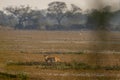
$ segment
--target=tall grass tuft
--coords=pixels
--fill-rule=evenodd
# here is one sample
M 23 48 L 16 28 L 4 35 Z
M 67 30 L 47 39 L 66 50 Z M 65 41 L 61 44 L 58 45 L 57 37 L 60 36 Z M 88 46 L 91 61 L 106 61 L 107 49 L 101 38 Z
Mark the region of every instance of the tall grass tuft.
M 27 74 L 23 73 L 20 73 L 17 75 L 20 80 L 27 80 L 28 78 Z

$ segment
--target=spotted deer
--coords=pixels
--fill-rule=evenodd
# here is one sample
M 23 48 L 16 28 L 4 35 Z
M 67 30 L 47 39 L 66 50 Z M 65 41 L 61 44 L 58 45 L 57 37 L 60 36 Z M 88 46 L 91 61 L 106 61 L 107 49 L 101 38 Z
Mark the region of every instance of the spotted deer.
M 57 56 L 52 56 L 44 55 L 44 58 L 45 62 L 49 63 L 60 62 L 61 62 L 60 58 L 56 57 Z

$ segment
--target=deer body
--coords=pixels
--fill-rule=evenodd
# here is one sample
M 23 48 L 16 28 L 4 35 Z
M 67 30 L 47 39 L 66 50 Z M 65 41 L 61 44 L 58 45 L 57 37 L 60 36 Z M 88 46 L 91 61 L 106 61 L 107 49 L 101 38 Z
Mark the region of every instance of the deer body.
M 56 57 L 57 56 L 52 56 L 44 55 L 45 62 L 50 63 L 56 62 L 60 62 L 61 61 L 60 58 Z

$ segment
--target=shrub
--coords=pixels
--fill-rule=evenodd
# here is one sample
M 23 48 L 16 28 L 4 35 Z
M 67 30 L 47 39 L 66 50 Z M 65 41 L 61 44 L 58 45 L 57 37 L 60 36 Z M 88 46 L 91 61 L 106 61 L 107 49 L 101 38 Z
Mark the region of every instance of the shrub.
M 28 78 L 27 74 L 23 73 L 20 73 L 17 75 L 20 80 L 27 80 Z

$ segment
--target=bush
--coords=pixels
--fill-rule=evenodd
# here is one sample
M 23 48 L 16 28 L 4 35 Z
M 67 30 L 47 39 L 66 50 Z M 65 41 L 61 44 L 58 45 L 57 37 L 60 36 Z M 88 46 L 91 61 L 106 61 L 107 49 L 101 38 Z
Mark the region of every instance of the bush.
M 27 74 L 23 73 L 21 73 L 17 75 L 20 80 L 27 80 L 28 78 Z

